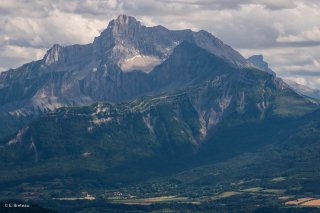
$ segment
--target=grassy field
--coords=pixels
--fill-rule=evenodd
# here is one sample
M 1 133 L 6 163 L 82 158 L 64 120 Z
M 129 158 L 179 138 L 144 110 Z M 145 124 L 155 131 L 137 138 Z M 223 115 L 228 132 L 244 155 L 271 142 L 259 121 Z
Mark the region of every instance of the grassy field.
M 169 196 L 161 196 L 159 197 L 142 198 L 136 199 L 118 199 L 112 200 L 112 202 L 117 203 L 125 204 L 130 205 L 150 205 L 155 203 L 159 203 L 178 202 L 188 202 L 189 198 L 185 197 Z

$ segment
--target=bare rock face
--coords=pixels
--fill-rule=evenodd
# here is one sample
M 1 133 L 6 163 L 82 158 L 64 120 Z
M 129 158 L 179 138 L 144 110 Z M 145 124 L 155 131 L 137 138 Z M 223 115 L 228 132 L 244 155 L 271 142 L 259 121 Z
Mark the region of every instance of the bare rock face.
M 263 56 L 264 55 L 254 55 L 250 57 L 247 60 L 248 63 L 252 66 L 268 73 L 272 75 L 276 75 L 276 74 L 273 70 L 272 71 L 269 67 L 268 63 L 264 61 Z
M 109 101 L 116 102 L 128 100 L 148 94 L 156 94 L 171 89 L 179 89 L 191 84 L 197 74 L 190 74 L 196 70 L 200 73 L 200 68 L 190 62 L 184 51 L 188 52 L 198 48 L 211 54 L 215 57 L 224 61 L 235 67 L 242 67 L 245 63 L 245 59 L 237 52 L 209 33 L 204 31 L 194 32 L 190 30 L 169 30 L 161 26 L 149 27 L 144 26 L 133 17 L 122 15 L 110 22 L 108 26 L 91 44 L 64 46 L 56 44 L 49 49 L 42 60 L 32 62 L 0 74 L 0 114 L 5 116 L 22 117 L 31 117 L 66 106 L 83 106 L 99 101 Z M 187 74 L 179 68 L 184 67 Z M 182 45 L 185 41 L 190 45 Z
M 131 71 L 135 68 L 134 64 L 139 65 L 136 67 L 141 67 L 143 71 L 149 71 L 154 67 L 145 69 L 142 65 L 141 60 L 144 61 L 147 68 L 151 64 L 157 65 L 167 57 L 175 45 L 174 41 L 170 38 L 168 34 L 161 38 L 162 30 L 169 31 L 161 28 L 157 29 L 149 28 L 144 26 L 134 18 L 125 15 L 121 15 L 116 19 L 110 22 L 106 30 L 103 31 L 99 37 L 95 38 L 93 44 L 97 57 L 101 58 L 104 63 L 112 62 L 127 71 Z
M 43 59 L 45 64 L 50 66 L 50 65 L 65 61 L 64 60 L 64 56 L 63 47 L 57 44 L 55 44 L 50 50 L 49 49 Z
M 149 27 L 144 26 L 134 18 L 126 15 L 122 15 L 110 22 L 106 30 L 103 31 L 99 37 L 95 38 L 93 43 L 95 52 L 98 56 L 103 58 L 103 61 L 112 61 L 127 71 L 135 69 L 129 69 L 127 64 L 136 62 L 138 64 L 144 64 L 139 62 L 144 61 L 147 66 L 151 64 L 158 65 L 168 57 L 176 46 L 183 41 L 187 41 L 207 50 L 208 51 L 233 63 L 240 65 L 244 63 L 244 58 L 237 52 L 209 33 L 205 31 L 194 32 L 190 30 L 183 30 L 171 31 L 161 26 Z M 148 67 L 147 71 L 153 70 Z

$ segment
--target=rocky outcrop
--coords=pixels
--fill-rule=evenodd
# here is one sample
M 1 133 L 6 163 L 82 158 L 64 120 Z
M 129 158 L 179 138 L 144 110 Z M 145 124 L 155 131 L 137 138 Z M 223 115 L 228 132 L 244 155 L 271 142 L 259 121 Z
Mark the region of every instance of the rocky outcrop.
M 252 66 L 256 68 L 266 72 L 272 75 L 276 75 L 276 74 L 273 70 L 272 71 L 269 67 L 268 63 L 264 61 L 263 56 L 264 55 L 254 55 L 250 57 L 247 60 L 249 66 Z
M 185 41 L 202 48 L 236 66 L 241 64 L 245 61 L 240 54 L 209 33 L 204 31 L 194 32 L 190 30 L 183 30 L 171 31 L 161 26 L 149 27 L 144 26 L 133 17 L 122 15 L 111 21 L 106 29 L 94 40 L 92 44 L 82 45 L 63 46 L 56 44 L 48 50 L 43 59 L 0 74 L 0 112 L 13 114 L 28 114 L 40 111 L 45 112 L 64 106 L 80 106 L 99 101 L 120 101 L 140 96 L 150 91 L 152 87 L 156 89 L 147 79 L 151 79 L 152 84 L 161 84 L 157 80 L 163 75 L 158 71 L 169 73 L 174 70 L 164 70 L 172 68 L 164 64 L 161 69 L 155 68 L 169 59 L 175 48 Z M 149 78 L 145 73 L 151 73 Z M 175 63 L 182 59 L 177 58 Z
M 23 117 L 28 118 L 22 120 L 29 120 L 38 115 L 63 107 L 88 105 L 98 101 L 119 102 L 129 100 L 146 95 L 152 95 L 185 88 L 203 81 L 209 78 L 220 75 L 228 69 L 237 69 L 245 66 L 247 62 L 239 53 L 206 31 L 194 32 L 190 30 L 169 30 L 161 26 L 149 27 L 144 26 L 133 17 L 122 15 L 111 21 L 106 29 L 91 44 L 83 45 L 73 45 L 64 47 L 55 43 L 47 52 L 42 60 L 32 62 L 0 74 L 0 116 L 8 116 L 14 119 Z M 20 122 L 12 122 L 19 126 Z

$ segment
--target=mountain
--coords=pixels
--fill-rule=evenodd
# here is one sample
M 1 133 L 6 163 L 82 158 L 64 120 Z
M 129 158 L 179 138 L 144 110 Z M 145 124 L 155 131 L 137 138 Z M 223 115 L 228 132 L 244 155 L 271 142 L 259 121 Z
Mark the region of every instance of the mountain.
M 122 15 L 110 22 L 108 26 L 92 44 L 63 47 L 56 44 L 47 52 L 43 59 L 1 74 L 1 110 L 0 165 L 2 169 L 0 179 L 0 199 L 8 198 L 37 201 L 47 208 L 52 207 L 62 212 L 161 212 L 166 211 L 179 212 L 251 212 L 260 207 L 285 207 L 286 200 L 308 197 L 315 200 L 320 192 L 318 187 L 319 127 L 319 102 L 297 93 L 281 79 L 266 71 L 262 56 L 255 60 L 256 65 L 246 60 L 236 51 L 205 31 L 193 32 L 189 30 L 172 31 L 160 26 L 144 27 L 132 17 Z M 93 194 L 97 201 L 90 201 L 84 195 Z
M 286 79 L 283 80 L 294 90 L 298 93 L 302 95 L 304 95 L 312 98 L 319 99 L 320 99 L 320 90 L 314 89 L 311 88 L 301 84 L 299 84 L 293 81 Z
M 178 45 L 184 42 L 188 42 L 202 48 L 237 67 L 244 65 L 245 59 L 236 51 L 206 31 L 194 32 L 190 30 L 169 30 L 161 26 L 145 27 L 133 17 L 122 15 L 111 21 L 108 26 L 91 44 L 83 45 L 73 45 L 64 47 L 56 44 L 47 52 L 42 60 L 32 62 L 0 74 L 0 120 L 8 120 L 7 124 L 0 132 L 0 138 L 14 131 L 19 127 L 41 114 L 65 106 L 83 106 L 100 101 L 109 101 L 116 102 L 133 99 L 148 94 L 157 94 L 165 88 L 169 87 L 165 82 L 156 86 L 152 83 L 163 76 L 155 73 L 160 73 L 159 69 L 165 68 L 166 64 L 178 57 L 179 51 L 174 56 L 170 57 Z M 186 78 L 184 83 L 179 85 L 183 87 L 189 83 Z M 176 78 L 179 76 L 170 76 Z M 182 64 L 182 61 L 177 61 Z
M 147 96 L 130 101 L 118 103 L 97 103 L 90 106 L 78 107 L 64 107 L 40 117 L 19 130 L 14 136 L 1 140 L 1 166 L 4 172 L 1 181 L 5 189 L 15 183 L 47 185 L 46 193 L 36 191 L 47 199 L 57 195 L 51 193 L 57 187 L 54 182 L 58 180 L 61 187 L 70 191 L 70 195 L 80 193 L 78 187 L 98 192 L 99 188 L 125 186 L 172 174 L 210 163 L 222 162 L 246 152 L 254 152 L 268 145 L 276 144 L 284 138 L 288 138 L 300 123 L 294 119 L 307 115 L 317 109 L 318 105 L 295 93 L 280 79 L 259 70 L 250 68 L 235 68 L 232 64 L 189 42 L 182 42 L 175 49 L 169 58 L 149 74 L 153 77 L 152 85 L 166 89 L 161 95 Z M 76 184 L 66 185 L 67 179 Z
M 110 22 L 106 30 L 103 31 L 100 36 L 94 39 L 93 46 L 96 55 L 105 62 L 110 60 L 117 65 L 124 71 L 131 71 L 138 68 L 145 72 L 150 72 L 155 65 L 159 64 L 168 57 L 175 46 L 183 41 L 187 41 L 207 50 L 212 53 L 229 61 L 235 64 L 242 65 L 245 60 L 240 54 L 209 33 L 205 31 L 194 32 L 190 30 L 185 30 L 171 31 L 161 26 L 151 27 L 142 26 L 135 18 L 121 14 L 117 19 Z
M 314 89 L 312 89 L 304 85 L 299 84 L 293 81 L 286 79 L 284 79 L 285 83 L 289 86 L 296 92 L 302 95 L 317 99 L 320 99 L 320 90 Z M 264 55 L 253 55 L 247 59 L 247 66 L 251 66 L 271 74 L 274 75 L 276 75 L 276 73 L 272 70 L 269 68 L 268 63 L 264 61 L 263 56 Z
M 271 74 L 273 75 L 277 75 L 276 74 L 273 70 L 272 71 L 269 67 L 268 63 L 264 61 L 263 56 L 264 55 L 254 55 L 250 57 L 247 60 L 248 63 L 252 65 L 256 68 Z

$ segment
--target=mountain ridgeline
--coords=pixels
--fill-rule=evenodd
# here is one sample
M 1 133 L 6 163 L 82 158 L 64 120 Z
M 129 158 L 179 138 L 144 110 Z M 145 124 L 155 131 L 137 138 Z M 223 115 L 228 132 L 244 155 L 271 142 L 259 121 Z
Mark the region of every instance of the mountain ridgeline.
M 92 44 L 84 45 L 75 45 L 63 47 L 56 44 L 48 51 L 42 60 L 32 62 L 0 74 L 0 118 L 2 125 L 0 136 L 4 136 L 8 132 L 14 132 L 16 128 L 40 114 L 65 106 L 85 106 L 100 101 L 109 101 L 116 102 L 133 99 L 148 94 L 157 94 L 169 86 L 165 78 L 173 78 L 168 80 L 170 85 L 175 80 L 176 88 L 186 86 L 188 80 L 184 79 L 180 83 L 178 78 L 183 76 L 176 76 L 169 70 L 165 70 L 169 75 L 161 73 L 161 69 L 167 69 L 168 63 L 173 63 L 177 66 L 186 62 L 182 61 L 185 54 L 179 44 L 188 42 L 202 48 L 216 56 L 236 66 L 242 66 L 246 60 L 237 52 L 209 33 L 204 31 L 195 32 L 188 30 L 171 31 L 161 26 L 151 27 L 142 26 L 134 17 L 122 15 L 109 23 L 107 29 L 103 31 L 99 37 L 95 38 Z M 194 63 L 188 59 L 187 63 Z
M 54 45 L 42 59 L 0 74 L 0 133 L 1 165 L 4 174 L 0 180 L 1 186 L 8 191 L 9 185 L 30 183 L 49 186 L 52 190 L 63 187 L 73 195 L 85 190 L 99 192 L 106 187 L 125 187 L 143 183 L 154 178 L 161 178 L 172 175 L 179 180 L 184 170 L 189 174 L 195 168 L 222 163 L 229 165 L 238 173 L 230 175 L 226 170 L 220 173 L 239 178 L 242 171 L 240 166 L 232 160 L 251 153 L 260 153 L 265 149 L 273 152 L 280 147 L 289 147 L 292 152 L 298 151 L 297 140 L 306 141 L 313 146 L 319 141 L 318 126 L 319 102 L 296 93 L 271 71 L 260 55 L 247 60 L 237 52 L 209 33 L 204 31 L 194 32 L 190 30 L 169 30 L 161 26 L 145 27 L 133 17 L 123 15 L 110 22 L 107 28 L 91 44 L 66 46 Z M 247 165 L 241 178 L 253 177 L 250 165 L 261 165 L 266 159 L 259 157 L 242 162 Z M 48 200 L 56 195 L 51 191 L 40 194 Z M 179 193 L 191 195 L 186 183 Z M 275 161 L 287 155 L 284 148 Z M 300 172 L 300 164 L 292 164 L 294 169 Z M 205 172 L 198 176 L 199 181 L 207 177 Z M 278 169 L 272 167 L 274 174 L 281 175 Z M 23 193 L 17 193 L 14 197 L 23 198 Z M 310 158 L 315 159 L 316 153 L 311 153 Z M 284 162 L 291 165 L 294 159 Z M 309 172 L 315 170 L 308 165 Z M 302 129 L 310 133 L 305 135 Z M 74 184 L 68 185 L 70 179 Z M 56 180 L 61 180 L 58 186 Z M 216 181 L 227 180 L 222 178 Z M 240 181 L 235 179 L 229 181 Z

